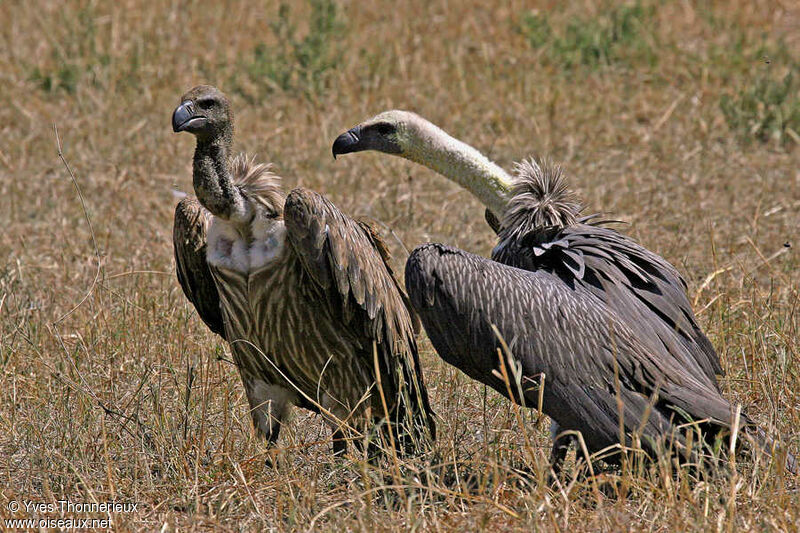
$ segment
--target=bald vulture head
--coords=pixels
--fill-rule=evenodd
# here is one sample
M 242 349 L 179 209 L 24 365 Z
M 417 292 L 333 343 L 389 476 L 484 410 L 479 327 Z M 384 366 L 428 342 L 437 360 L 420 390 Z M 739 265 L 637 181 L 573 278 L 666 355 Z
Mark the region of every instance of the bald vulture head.
M 185 131 L 194 135 L 200 140 L 208 141 L 218 139 L 223 140 L 230 144 L 233 134 L 233 114 L 229 100 L 220 90 L 215 87 L 207 85 L 200 85 L 191 89 L 181 97 L 179 106 L 174 110 L 172 117 L 173 132 Z
M 423 165 L 448 178 L 470 191 L 498 218 L 502 218 L 513 183 L 513 178 L 476 149 L 451 136 L 437 126 L 412 112 L 390 109 L 354 127 L 337 137 L 332 147 L 333 156 L 371 150 L 398 156 Z
M 371 150 L 413 159 L 413 154 L 421 149 L 426 139 L 437 138 L 443 133 L 438 127 L 413 112 L 399 110 L 390 110 L 381 113 L 341 134 L 334 142 L 332 149 L 334 159 L 337 155 Z

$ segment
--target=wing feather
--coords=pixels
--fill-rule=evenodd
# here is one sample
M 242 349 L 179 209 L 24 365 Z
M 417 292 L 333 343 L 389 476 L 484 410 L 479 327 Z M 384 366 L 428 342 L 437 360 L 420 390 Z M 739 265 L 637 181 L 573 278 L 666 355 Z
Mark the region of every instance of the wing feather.
M 225 338 L 223 318 L 219 304 L 220 298 L 210 270 L 206 261 L 207 233 L 211 215 L 194 197 L 187 196 L 176 207 L 174 220 L 173 239 L 177 278 L 186 296 L 195 308 L 199 316 L 213 332 Z
M 679 272 L 665 260 L 613 229 L 598 225 L 603 222 L 584 218 L 581 223 L 559 229 L 546 229 L 532 232 L 517 240 L 508 240 L 500 243 L 493 252 L 492 258 L 505 264 L 531 271 L 546 271 L 556 275 L 569 284 L 593 295 L 612 309 L 628 324 L 637 324 L 638 331 L 654 349 L 665 349 L 689 370 L 695 371 L 716 387 L 716 375 L 723 373 L 717 353 L 697 322 L 686 292 L 686 284 Z
M 677 406 L 695 419 L 710 418 L 718 425 L 727 425 L 730 419 L 730 406 L 713 385 L 692 375 L 674 359 L 661 357 L 642 342 L 637 334 L 606 305 L 591 295 L 571 288 L 555 274 L 545 271 L 530 272 L 505 265 L 443 245 L 429 244 L 417 248 L 409 258 L 406 269 L 406 287 L 439 356 L 469 375 L 508 396 L 508 386 L 496 376 L 500 366 L 497 349 L 501 346 L 493 331 L 494 325 L 511 347 L 514 358 L 521 366 L 523 376 L 535 381 L 540 373 L 546 374 L 544 411 L 563 428 L 581 429 L 597 450 L 618 441 L 618 424 L 615 367 L 619 369 L 627 431 L 635 431 L 646 412 L 650 396 L 657 392 L 658 402 L 645 431 L 654 437 L 664 434 L 671 427 L 670 418 L 676 414 L 669 406 Z M 528 405 L 537 400 L 536 395 L 526 398 Z
M 415 337 L 413 312 L 407 304 L 407 297 L 393 274 L 387 249 L 377 234 L 367 223 L 354 220 L 341 212 L 328 200 L 315 192 L 299 188 L 292 191 L 287 197 L 284 209 L 284 217 L 288 241 L 300 259 L 304 269 L 316 284 L 341 306 L 343 314 L 364 341 L 362 345 L 367 347 L 364 357 L 368 357 L 368 364 L 372 365 L 372 344 L 376 343 L 380 357 L 380 371 L 392 377 L 393 382 L 408 387 L 411 412 L 424 418 L 431 432 L 435 431 L 432 414 L 424 384 Z M 400 391 L 386 390 L 387 395 L 396 395 Z M 385 388 L 392 383 L 383 383 Z

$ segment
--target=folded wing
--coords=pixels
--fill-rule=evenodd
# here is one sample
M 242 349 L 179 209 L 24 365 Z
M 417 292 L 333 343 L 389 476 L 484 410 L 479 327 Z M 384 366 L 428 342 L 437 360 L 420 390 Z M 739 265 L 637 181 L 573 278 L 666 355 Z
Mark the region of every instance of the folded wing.
M 427 427 L 430 434 L 434 434 L 435 428 L 420 365 L 414 331 L 413 313 L 406 305 L 406 298 L 388 264 L 389 256 L 384 244 L 369 225 L 346 216 L 324 197 L 312 191 L 300 188 L 292 191 L 285 200 L 284 217 L 288 241 L 298 256 L 311 280 L 340 308 L 343 320 L 362 341 L 364 363 L 373 366 L 373 343 L 377 350 L 381 374 L 393 377 L 392 382 L 380 383 L 389 402 L 398 397 L 398 416 L 402 417 L 406 413 L 413 417 L 415 426 Z
M 508 265 L 532 271 L 544 271 L 552 273 L 577 290 L 591 294 L 612 309 L 626 323 L 635 325 L 637 334 L 657 350 L 665 350 L 680 362 L 683 367 L 717 387 L 716 374 L 723 374 L 717 353 L 698 325 L 686 293 L 686 284 L 677 270 L 665 260 L 615 230 L 584 219 L 583 223 L 553 230 L 541 229 L 514 241 L 500 243 L 493 252 L 493 259 Z
M 581 430 L 591 449 L 597 450 L 619 442 L 618 393 L 624 404 L 623 421 L 627 434 L 637 431 L 654 438 L 668 434 L 673 427 L 670 419 L 683 411 L 695 420 L 710 418 L 715 425 L 729 426 L 731 414 L 730 405 L 710 383 L 694 376 L 673 359 L 655 356 L 622 319 L 595 297 L 572 287 L 553 273 L 545 271 L 531 272 L 507 266 L 445 245 L 429 244 L 417 248 L 408 259 L 405 285 L 437 352 L 447 361 L 474 378 L 509 396 L 509 386 L 498 376 L 502 373 L 498 349 L 501 345 L 493 326 L 507 344 L 521 371 L 520 384 L 511 387 L 510 396 L 535 407 L 539 392 L 533 392 L 541 374 L 545 374 L 544 411 L 564 429 Z
M 224 325 L 221 310 L 219 306 L 220 298 L 206 260 L 207 232 L 210 223 L 211 215 L 194 197 L 186 196 L 177 206 L 175 211 L 173 233 L 173 242 L 178 280 L 186 296 L 194 306 L 199 316 L 213 332 L 225 338 Z

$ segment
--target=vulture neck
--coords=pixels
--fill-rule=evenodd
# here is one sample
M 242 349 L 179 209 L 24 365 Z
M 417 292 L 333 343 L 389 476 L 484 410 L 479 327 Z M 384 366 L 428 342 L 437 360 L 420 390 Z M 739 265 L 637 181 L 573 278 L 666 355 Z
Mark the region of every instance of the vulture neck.
M 468 190 L 499 218 L 503 218 L 510 195 L 513 180 L 505 171 L 474 148 L 456 139 L 431 123 L 423 125 L 421 136 L 404 155 L 408 159 L 428 167 Z
M 235 184 L 230 174 L 229 155 L 232 142 L 232 128 L 228 127 L 221 135 L 209 137 L 198 137 L 193 162 L 193 184 L 196 195 L 203 206 L 216 216 L 237 224 L 247 224 L 252 220 L 253 214 L 252 207 Z

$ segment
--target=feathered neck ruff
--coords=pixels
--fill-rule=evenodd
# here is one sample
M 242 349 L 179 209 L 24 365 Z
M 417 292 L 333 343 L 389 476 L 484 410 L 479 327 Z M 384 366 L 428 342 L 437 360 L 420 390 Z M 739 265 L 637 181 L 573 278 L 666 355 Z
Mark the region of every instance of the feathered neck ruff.
M 531 158 L 515 164 L 514 169 L 514 181 L 499 233 L 500 240 L 516 239 L 534 231 L 558 229 L 576 224 L 582 209 L 575 196 L 569 189 L 561 167 L 546 160 L 541 161 Z
M 248 156 L 241 152 L 230 160 L 230 172 L 233 183 L 241 192 L 246 199 L 264 210 L 272 217 L 282 218 L 285 198 L 281 185 L 279 176 L 273 173 L 271 164 L 257 163 L 254 156 Z

